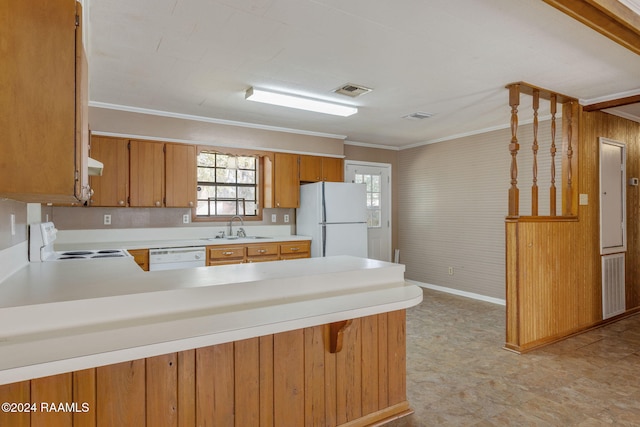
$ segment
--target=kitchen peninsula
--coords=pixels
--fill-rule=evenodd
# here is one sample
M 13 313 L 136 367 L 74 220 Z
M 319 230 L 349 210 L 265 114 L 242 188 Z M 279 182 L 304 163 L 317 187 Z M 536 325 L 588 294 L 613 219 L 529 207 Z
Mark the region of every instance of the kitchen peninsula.
M 0 397 L 7 402 L 87 402 L 88 412 L 64 413 L 1 413 L 0 424 L 14 425 L 20 418 L 27 426 L 55 418 L 57 425 L 72 425 L 72 419 L 83 419 L 90 425 L 242 425 L 368 425 L 410 413 L 405 391 L 405 309 L 421 302 L 422 290 L 404 282 L 404 266 L 366 259 L 343 256 L 142 273 L 131 258 L 68 263 L 31 263 L 2 282 L 0 289 L 0 384 Z

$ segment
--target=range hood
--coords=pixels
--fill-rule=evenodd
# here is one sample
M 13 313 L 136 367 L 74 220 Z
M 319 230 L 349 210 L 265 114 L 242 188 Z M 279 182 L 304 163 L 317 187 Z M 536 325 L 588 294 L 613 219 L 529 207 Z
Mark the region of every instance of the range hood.
M 103 163 L 90 157 L 88 157 L 88 175 L 93 176 L 101 176 L 103 171 L 103 167 L 104 167 Z

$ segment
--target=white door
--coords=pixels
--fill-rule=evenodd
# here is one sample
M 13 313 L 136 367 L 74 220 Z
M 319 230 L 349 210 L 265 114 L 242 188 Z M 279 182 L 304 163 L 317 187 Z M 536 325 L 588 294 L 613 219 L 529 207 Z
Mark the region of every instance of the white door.
M 365 183 L 367 188 L 367 213 L 368 235 L 368 257 L 384 261 L 391 261 L 391 194 L 390 178 L 391 174 L 391 164 L 362 162 L 347 160 L 345 164 L 345 182 Z
M 601 254 L 617 253 L 626 251 L 626 173 L 625 169 L 626 163 L 625 144 L 604 138 L 600 138 L 600 228 Z

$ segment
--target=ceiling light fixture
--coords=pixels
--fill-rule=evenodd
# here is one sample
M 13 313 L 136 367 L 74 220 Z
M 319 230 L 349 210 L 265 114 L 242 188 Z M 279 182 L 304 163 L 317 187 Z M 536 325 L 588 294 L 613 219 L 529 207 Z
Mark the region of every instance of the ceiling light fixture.
M 310 111 L 347 117 L 357 113 L 358 109 L 354 107 L 336 104 L 324 101 L 277 93 L 251 87 L 246 92 L 245 99 L 258 102 Z

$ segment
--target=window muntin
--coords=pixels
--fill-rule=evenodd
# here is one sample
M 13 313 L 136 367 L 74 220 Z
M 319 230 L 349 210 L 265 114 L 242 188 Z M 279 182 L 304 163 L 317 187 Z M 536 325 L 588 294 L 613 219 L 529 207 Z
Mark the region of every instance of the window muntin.
M 367 207 L 368 216 L 367 221 L 368 228 L 381 228 L 382 224 L 381 197 L 382 186 L 381 185 L 381 175 L 373 174 L 362 174 L 356 173 L 354 181 L 356 183 L 366 183 Z
M 197 163 L 197 177 L 198 183 L 196 216 L 202 218 L 211 217 L 241 215 L 247 217 L 258 216 L 258 161 L 256 156 L 232 156 L 215 152 L 202 151 L 198 156 Z

